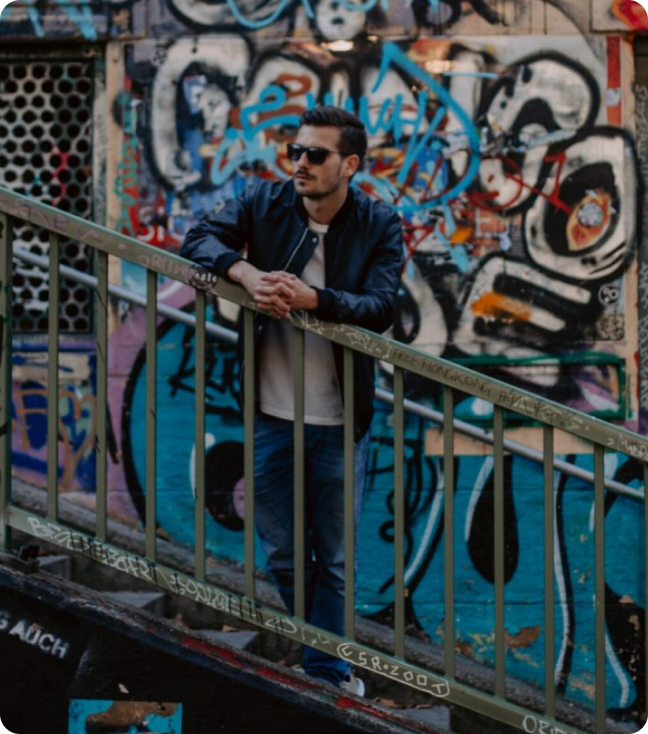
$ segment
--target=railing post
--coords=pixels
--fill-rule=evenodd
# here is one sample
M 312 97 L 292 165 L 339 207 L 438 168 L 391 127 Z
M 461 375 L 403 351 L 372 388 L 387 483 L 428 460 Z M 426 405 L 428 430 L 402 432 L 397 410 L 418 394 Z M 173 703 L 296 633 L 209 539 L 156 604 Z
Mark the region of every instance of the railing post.
M 505 630 L 505 514 L 504 499 L 505 495 L 504 478 L 503 409 L 495 404 L 494 409 L 494 536 L 494 565 L 495 621 L 495 695 L 505 697 L 505 657 L 506 653 Z
M 244 341 L 244 354 L 242 367 L 244 386 L 244 594 L 248 599 L 255 600 L 255 517 L 254 505 L 255 467 L 255 432 L 254 428 L 255 410 L 255 374 L 254 311 L 244 307 L 243 337 Z
M 355 497 L 360 488 L 355 488 L 355 433 L 354 400 L 355 387 L 354 382 L 354 352 L 346 347 L 343 352 L 344 396 L 344 508 L 345 534 L 345 637 L 355 639 L 355 577 L 356 543 L 355 531 L 357 522 Z
M 454 488 L 455 481 L 454 462 L 454 393 L 451 387 L 443 387 L 443 426 L 444 448 L 443 470 L 444 504 L 444 585 L 445 607 L 444 673 L 447 678 L 454 678 L 455 672 L 455 660 L 454 647 L 455 627 L 454 620 L 455 590 L 454 577 L 455 573 L 454 560 Z
M 95 430 L 96 486 L 96 536 L 98 540 L 107 540 L 107 460 L 108 448 L 107 444 L 108 398 L 107 391 L 108 325 L 108 256 L 105 252 L 97 251 L 97 268 L 98 274 L 95 304 L 96 314 L 96 387 L 95 420 L 94 424 Z
M 196 576 L 200 581 L 205 581 L 206 565 L 206 523 L 205 513 L 206 499 L 205 472 L 205 428 L 206 362 L 206 293 L 197 290 L 195 304 L 195 391 L 195 463 L 194 467 L 195 479 L 195 546 L 194 551 Z
M 304 397 L 305 361 L 305 333 L 301 329 L 293 328 L 293 366 L 294 388 L 294 513 L 294 615 L 301 620 L 305 619 L 305 547 L 305 490 Z
M 11 449 L 12 421 L 11 417 L 12 397 L 12 307 L 12 219 L 0 211 L 0 551 L 10 550 L 11 531 L 8 525 L 7 511 L 11 498 Z
M 555 520 L 554 499 L 554 434 L 552 426 L 546 425 L 543 428 L 543 444 L 544 462 L 543 467 L 544 501 L 544 569 L 545 617 L 545 714 L 550 717 L 555 717 L 555 622 L 554 561 L 554 524 Z
M 393 378 L 394 400 L 394 623 L 395 645 L 394 653 L 397 658 L 405 659 L 405 642 L 404 638 L 405 624 L 405 575 L 404 560 L 405 528 L 404 449 L 404 377 L 402 368 L 395 367 Z
M 58 520 L 58 454 L 59 388 L 58 376 L 59 360 L 59 320 L 60 288 L 60 239 L 58 235 L 50 232 L 49 243 L 49 302 L 48 325 L 47 410 L 47 515 L 50 520 Z
M 605 605 L 605 500 L 604 477 L 604 447 L 595 443 L 594 448 L 594 529 L 595 551 L 595 597 L 594 601 L 595 611 L 595 714 L 596 734 L 605 734 L 606 714 L 606 664 L 605 631 L 606 612 Z
M 152 561 L 156 561 L 156 509 L 157 493 L 156 471 L 157 441 L 157 273 L 151 270 L 147 270 L 146 277 L 146 296 L 147 300 L 146 313 L 146 468 L 145 524 L 146 528 L 146 557 Z

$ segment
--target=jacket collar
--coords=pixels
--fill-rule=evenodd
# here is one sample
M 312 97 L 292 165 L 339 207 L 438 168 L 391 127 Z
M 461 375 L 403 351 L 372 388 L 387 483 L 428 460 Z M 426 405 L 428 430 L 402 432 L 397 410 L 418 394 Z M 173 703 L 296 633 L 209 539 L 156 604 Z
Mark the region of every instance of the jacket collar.
M 355 196 L 354 189 L 350 186 L 344 203 L 340 209 L 329 224 L 329 228 L 333 229 L 338 226 L 346 219 L 353 209 L 355 201 Z M 303 197 L 297 196 L 293 185 L 293 200 L 299 216 L 306 225 L 308 224 L 308 214 L 303 201 Z

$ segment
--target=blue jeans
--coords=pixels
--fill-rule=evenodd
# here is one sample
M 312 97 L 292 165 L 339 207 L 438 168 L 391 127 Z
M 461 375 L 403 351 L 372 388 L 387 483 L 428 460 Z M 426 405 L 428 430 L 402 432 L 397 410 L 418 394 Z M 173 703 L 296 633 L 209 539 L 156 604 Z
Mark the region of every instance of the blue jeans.
M 344 635 L 344 465 L 343 426 L 306 425 L 304 430 L 305 458 L 306 551 L 305 558 L 305 582 L 306 622 L 339 635 Z M 290 614 L 294 615 L 294 516 L 293 503 L 294 485 L 293 422 L 257 413 L 255 424 L 255 514 L 256 526 L 268 563 L 268 567 L 275 579 L 281 596 Z M 310 647 L 304 647 L 302 662 L 306 674 L 340 685 L 351 669 L 349 663 Z M 369 438 L 368 434 L 355 445 L 355 522 L 360 510 Z

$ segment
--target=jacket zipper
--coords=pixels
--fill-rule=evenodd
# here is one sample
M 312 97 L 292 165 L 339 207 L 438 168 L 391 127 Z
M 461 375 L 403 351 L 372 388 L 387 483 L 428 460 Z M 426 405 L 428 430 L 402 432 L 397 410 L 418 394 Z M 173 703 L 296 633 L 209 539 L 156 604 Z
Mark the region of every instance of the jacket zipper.
M 306 228 L 303 235 L 295 248 L 291 254 L 286 264 L 284 265 L 283 270 L 286 270 L 289 266 L 300 249 L 309 231 L 308 228 Z

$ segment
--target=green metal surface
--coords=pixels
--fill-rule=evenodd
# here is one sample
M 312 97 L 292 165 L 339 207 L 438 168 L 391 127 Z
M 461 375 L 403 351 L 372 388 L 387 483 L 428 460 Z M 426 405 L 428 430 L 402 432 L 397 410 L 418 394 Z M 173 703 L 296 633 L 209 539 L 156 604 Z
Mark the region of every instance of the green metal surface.
M 195 308 L 196 321 L 195 332 L 195 479 L 195 575 L 200 581 L 205 581 L 206 557 L 206 520 L 205 516 L 206 502 L 205 471 L 205 436 L 206 384 L 206 294 L 201 291 L 196 291 Z
M 545 668 L 545 714 L 551 717 L 555 716 L 555 611 L 554 566 L 554 524 L 555 520 L 554 499 L 554 432 L 552 426 L 543 426 L 543 449 L 544 457 L 543 474 L 544 496 L 544 608 Z
M 60 243 L 58 234 L 50 233 L 49 240 L 48 333 L 47 390 L 47 517 L 53 520 L 58 519 L 58 477 L 59 389 L 58 375 L 59 365 L 59 321 L 60 299 Z
M 146 557 L 152 561 L 156 560 L 156 511 L 157 493 L 156 468 L 157 446 L 157 419 L 156 415 L 157 405 L 157 274 L 153 271 L 146 271 L 146 296 L 147 300 L 146 315 L 146 487 L 145 510 L 146 544 Z
M 455 672 L 455 585 L 454 514 L 455 467 L 454 452 L 454 391 L 448 387 L 443 387 L 443 409 L 444 413 L 443 434 L 444 449 L 443 456 L 444 525 L 444 592 L 445 618 L 444 641 L 444 669 L 446 678 L 454 678 Z
M 504 488 L 503 412 L 500 406 L 495 406 L 493 415 L 494 425 L 493 430 L 494 438 L 494 554 L 495 634 L 495 695 L 505 697 L 505 657 L 506 653 L 505 636 L 505 519 L 504 505 L 505 495 Z
M 394 627 L 395 645 L 394 652 L 396 658 L 405 659 L 405 563 L 404 559 L 405 547 L 405 492 L 404 469 L 404 379 L 403 370 L 395 367 L 393 377 L 394 403 L 394 520 Z
M 346 347 L 343 351 L 343 364 L 344 386 L 343 402 L 344 406 L 344 511 L 345 529 L 344 536 L 345 558 L 345 636 L 350 639 L 355 639 L 355 576 L 356 542 L 355 534 L 356 522 L 355 493 L 355 457 L 354 378 L 354 353 Z
M 11 543 L 11 530 L 7 523 L 7 512 L 12 496 L 11 490 L 12 436 L 11 426 L 12 404 L 12 254 L 13 247 L 12 222 L 10 217 L 0 211 L 0 552 L 9 550 Z
M 604 447 L 594 446 L 594 472 L 595 476 L 594 497 L 594 529 L 595 551 L 595 710 L 596 734 L 605 734 L 606 708 L 606 660 L 605 637 L 605 492 L 603 484 L 604 472 Z
M 293 367 L 294 389 L 294 566 L 294 611 L 297 618 L 304 620 L 306 607 L 305 602 L 305 472 L 304 449 L 304 419 L 305 335 L 303 331 L 293 328 Z
M 255 397 L 255 370 L 254 313 L 248 309 L 244 310 L 243 325 L 244 355 L 242 368 L 244 399 L 244 560 L 244 592 L 246 597 L 251 600 L 255 600 L 255 567 L 254 560 L 255 556 L 254 465 L 255 440 L 254 435 Z
M 108 259 L 107 253 L 97 252 L 97 288 L 95 292 L 96 344 L 96 401 L 95 446 L 96 474 L 96 537 L 100 540 L 107 540 L 107 432 L 108 416 L 107 412 L 108 400 L 107 386 L 108 382 L 108 369 L 107 365 L 108 351 Z

